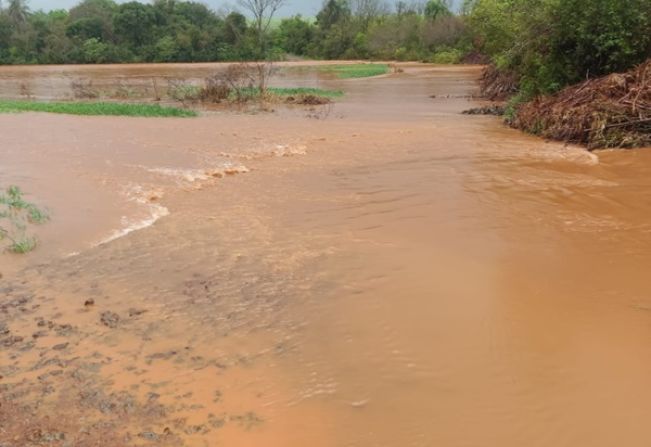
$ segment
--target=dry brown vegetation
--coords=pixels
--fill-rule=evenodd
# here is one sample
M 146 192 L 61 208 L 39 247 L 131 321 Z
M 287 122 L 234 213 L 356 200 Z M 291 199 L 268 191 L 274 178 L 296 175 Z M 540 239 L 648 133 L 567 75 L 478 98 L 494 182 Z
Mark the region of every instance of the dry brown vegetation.
M 480 79 L 480 86 L 482 94 L 486 99 L 494 101 L 502 101 L 507 99 L 518 91 L 518 80 L 517 75 L 513 72 L 502 70 L 498 70 L 496 66 L 491 64 L 485 68 Z
M 626 73 L 614 74 L 586 81 L 578 85 L 567 88 L 554 95 L 541 97 L 518 107 L 511 123 L 513 126 L 548 138 L 586 145 L 591 149 L 620 147 L 627 148 L 651 145 L 651 59 Z

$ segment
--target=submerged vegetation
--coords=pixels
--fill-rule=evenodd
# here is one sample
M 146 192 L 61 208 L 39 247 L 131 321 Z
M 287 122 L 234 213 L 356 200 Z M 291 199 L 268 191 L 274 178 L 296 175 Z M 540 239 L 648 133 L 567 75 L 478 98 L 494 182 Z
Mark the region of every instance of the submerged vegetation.
M 340 79 L 362 78 L 383 75 L 389 73 L 389 66 L 386 64 L 370 64 L 357 64 L 343 65 L 325 66 L 318 68 L 322 71 L 327 72 L 332 72 Z
M 268 79 L 274 71 L 273 64 L 264 63 L 258 64 L 241 63 L 231 65 L 204 79 L 203 85 L 180 83 L 175 85 L 168 89 L 168 95 L 173 99 L 186 103 L 246 103 L 251 101 L 274 102 L 282 101 L 295 104 L 314 105 L 320 103 L 329 103 L 332 99 L 344 96 L 344 92 L 339 90 L 332 90 L 310 87 L 268 87 Z
M 339 90 L 329 90 L 325 89 L 304 87 L 292 88 L 283 88 L 271 87 L 266 90 L 270 93 L 280 96 L 287 96 L 310 95 L 325 97 L 330 98 L 336 98 L 344 96 L 344 92 Z
M 49 216 L 42 210 L 32 203 L 25 201 L 21 190 L 16 186 L 9 186 L 4 193 L 0 193 L 0 243 L 8 241 L 4 248 L 10 252 L 22 254 L 33 250 L 37 244 L 37 239 L 33 236 L 29 235 L 27 231 L 30 225 L 36 225 L 44 223 L 49 220 Z
M 264 93 L 258 87 L 246 87 L 230 93 L 229 100 L 237 102 L 246 102 L 251 100 L 282 101 L 299 104 L 312 102 L 321 103 L 327 103 L 336 98 L 343 97 L 344 92 L 336 90 L 327 90 L 316 88 L 284 88 L 268 87 Z
M 156 104 L 139 104 L 108 102 L 49 102 L 27 101 L 18 101 L 0 100 L 0 113 L 17 112 L 42 112 L 77 115 L 86 115 L 90 116 L 97 115 L 143 117 L 193 117 L 198 115 L 195 111 L 173 107 L 167 107 Z

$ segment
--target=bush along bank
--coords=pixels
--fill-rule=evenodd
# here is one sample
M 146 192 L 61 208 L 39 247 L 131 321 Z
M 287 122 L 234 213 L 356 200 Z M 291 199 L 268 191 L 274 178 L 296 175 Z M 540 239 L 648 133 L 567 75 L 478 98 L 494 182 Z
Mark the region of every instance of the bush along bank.
M 616 147 L 636 147 L 649 145 L 648 108 L 648 60 L 651 56 L 651 0 L 561 0 L 467 0 L 465 4 L 465 20 L 477 52 L 489 56 L 491 64 L 480 81 L 486 98 L 492 100 L 509 100 L 505 115 L 512 126 L 546 137 L 588 145 L 590 149 Z
M 629 148 L 651 146 L 651 58 L 647 62 L 626 73 L 617 73 L 594 79 L 566 88 L 553 95 L 539 97 L 529 102 L 514 106 L 507 119 L 512 126 L 547 138 L 586 145 L 589 149 L 612 148 Z

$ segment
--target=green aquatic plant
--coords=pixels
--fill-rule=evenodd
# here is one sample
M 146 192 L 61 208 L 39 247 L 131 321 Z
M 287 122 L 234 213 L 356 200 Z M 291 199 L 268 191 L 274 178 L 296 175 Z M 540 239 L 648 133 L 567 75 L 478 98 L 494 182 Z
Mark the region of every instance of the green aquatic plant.
M 28 227 L 31 225 L 37 225 L 42 224 L 48 221 L 49 217 L 47 213 L 36 205 L 25 200 L 22 191 L 16 186 L 9 186 L 4 193 L 0 193 L 0 242 L 8 241 L 7 250 L 14 253 L 26 253 L 33 250 L 37 244 L 37 238 L 28 234 Z

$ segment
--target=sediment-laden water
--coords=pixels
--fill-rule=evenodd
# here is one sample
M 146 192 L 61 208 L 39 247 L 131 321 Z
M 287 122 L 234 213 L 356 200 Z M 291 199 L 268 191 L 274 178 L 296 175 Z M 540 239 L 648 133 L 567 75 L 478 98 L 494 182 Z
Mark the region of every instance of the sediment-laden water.
M 0 256 L 0 442 L 10 446 L 39 445 L 336 446 L 578 446 L 647 446 L 651 439 L 646 417 L 651 411 L 651 292 L 646 273 L 651 263 L 650 185 L 651 151 L 597 152 L 545 142 L 503 127 L 496 118 L 459 115 L 471 103 L 479 68 L 405 65 L 403 72 L 373 79 L 341 81 L 305 74 L 304 84 L 345 89 L 347 97 L 329 109 L 252 114 L 219 112 L 192 119 L 144 119 L 21 114 L 0 116 L 0 184 L 19 183 L 34 201 L 49 206 L 53 221 L 37 231 L 42 245 L 30 256 Z M 20 68 L 33 77 L 39 78 L 39 68 Z

